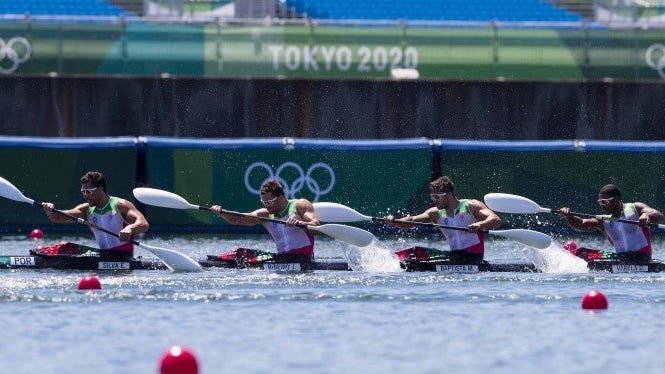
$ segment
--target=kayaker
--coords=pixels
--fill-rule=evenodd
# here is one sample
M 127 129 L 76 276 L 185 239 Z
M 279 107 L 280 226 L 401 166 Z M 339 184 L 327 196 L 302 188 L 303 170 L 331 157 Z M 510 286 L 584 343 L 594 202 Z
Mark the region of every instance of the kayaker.
M 600 231 L 607 239 L 616 251 L 612 257 L 625 263 L 644 264 L 650 262 L 652 258 L 651 234 L 649 225 L 661 223 L 664 214 L 642 202 L 624 203 L 618 186 L 614 184 L 607 184 L 600 189 L 598 196 L 598 203 L 604 214 L 591 218 L 584 218 L 573 215 L 569 207 L 563 207 L 558 210 L 565 218 L 569 226 L 580 231 Z M 617 222 L 616 218 L 636 222 L 632 223 Z
M 429 183 L 429 192 L 434 206 L 415 216 L 408 215 L 399 219 L 403 221 L 426 222 L 450 226 L 467 227 L 467 231 L 439 228 L 447 240 L 450 247 L 449 251 L 427 248 L 416 247 L 401 251 L 397 253 L 401 260 L 416 259 L 423 260 L 423 253 L 424 249 L 429 260 L 448 260 L 453 263 L 473 264 L 482 262 L 484 255 L 484 234 L 481 230 L 494 229 L 502 223 L 499 216 L 485 205 L 482 201 L 474 199 L 458 199 L 455 193 L 455 185 L 449 176 L 443 176 Z M 414 225 L 395 223 L 393 214 L 383 217 L 384 222 L 404 230 L 414 228 Z
M 86 202 L 67 210 L 62 210 L 66 214 L 83 219 L 107 230 L 118 233 L 118 237 L 107 234 L 98 230 L 92 229 L 96 242 L 99 247 L 99 252 L 102 257 L 123 260 L 133 257 L 133 244 L 129 242 L 137 234 L 146 232 L 149 227 L 148 221 L 132 202 L 121 198 L 109 195 L 107 191 L 107 182 L 105 176 L 100 172 L 90 171 L 81 176 L 81 193 Z M 76 223 L 69 218 L 54 212 L 55 206 L 53 202 L 44 202 L 42 205 L 49 219 L 55 223 Z M 67 247 L 67 254 L 72 254 L 73 248 L 68 248 L 76 245 L 69 243 L 69 246 L 64 246 L 62 242 L 51 254 L 64 254 Z
M 261 224 L 265 227 L 275 242 L 278 255 L 288 255 L 301 256 L 311 261 L 314 256 L 314 234 L 301 227 L 307 225 L 318 226 L 320 223 L 313 204 L 308 200 L 303 198 L 293 199 L 287 199 L 282 185 L 276 180 L 268 180 L 260 188 L 260 202 L 264 206 L 248 214 L 258 217 L 277 219 L 285 222 L 285 224 L 267 221 L 252 217 L 234 215 L 222 212 L 223 208 L 219 205 L 211 205 L 211 211 L 222 218 L 230 224 L 235 225 L 253 226 Z M 233 254 L 241 257 L 242 253 L 235 250 Z M 227 258 L 231 253 L 221 255 Z

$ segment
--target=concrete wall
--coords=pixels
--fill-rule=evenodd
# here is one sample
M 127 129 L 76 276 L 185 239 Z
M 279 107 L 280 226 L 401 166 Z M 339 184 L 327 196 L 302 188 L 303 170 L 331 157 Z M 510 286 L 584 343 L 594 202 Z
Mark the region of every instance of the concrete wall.
M 33 77 L 1 77 L 0 82 L 0 135 L 72 137 L 135 136 L 143 135 L 206 138 L 285 137 L 356 139 L 386 139 L 415 137 L 488 140 L 547 140 L 570 139 L 620 140 L 665 140 L 665 82 L 581 82 L 405 81 L 371 80 L 356 81 L 255 79 L 157 78 L 116 77 L 112 78 L 77 77 L 63 78 Z

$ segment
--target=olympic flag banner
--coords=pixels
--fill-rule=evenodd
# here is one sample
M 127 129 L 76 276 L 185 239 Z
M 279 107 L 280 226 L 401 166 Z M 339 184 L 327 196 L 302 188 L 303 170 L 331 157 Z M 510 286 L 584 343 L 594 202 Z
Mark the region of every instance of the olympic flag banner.
M 203 204 L 220 204 L 229 210 L 250 211 L 260 206 L 259 188 L 267 179 L 275 179 L 281 182 L 288 198 L 306 198 L 313 202 L 324 201 L 342 202 L 377 215 L 403 208 L 422 209 L 432 171 L 432 153 L 429 140 L 421 138 L 411 139 L 375 141 L 284 139 L 237 139 L 215 140 L 146 138 L 146 159 L 149 166 L 147 180 L 150 187 L 172 191 Z M 205 223 L 224 224 L 219 220 L 214 220 L 210 215 L 195 211 L 187 212 L 190 221 L 183 219 L 183 213 L 161 209 L 158 215 L 152 214 L 151 223 L 170 225 L 187 225 Z

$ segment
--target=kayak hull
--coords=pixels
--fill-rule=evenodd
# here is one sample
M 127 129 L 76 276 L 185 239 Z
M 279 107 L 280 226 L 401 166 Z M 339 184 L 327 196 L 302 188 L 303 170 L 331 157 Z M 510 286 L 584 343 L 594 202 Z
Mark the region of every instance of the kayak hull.
M 23 256 L 0 255 L 0 269 L 46 269 L 100 271 L 162 270 L 169 269 L 158 259 L 144 259 L 140 257 L 127 260 L 114 259 L 110 260 L 101 259 L 96 256 L 70 256 L 66 255 L 50 256 L 33 255 Z M 347 262 L 342 259 L 325 258 L 312 261 L 290 257 L 281 258 L 277 256 L 267 261 L 247 262 L 238 262 L 234 260 L 223 259 L 215 255 L 210 255 L 198 261 L 201 266 L 205 268 L 262 269 L 260 270 L 301 272 L 326 270 L 331 271 L 347 271 L 351 269 Z M 535 265 L 528 263 L 495 263 L 484 261 L 478 264 L 471 264 L 455 263 L 450 261 L 400 260 L 401 268 L 408 272 L 435 272 L 458 273 L 501 272 L 539 272 Z M 653 261 L 647 264 L 626 264 L 613 260 L 594 260 L 588 262 L 589 271 L 598 272 L 627 273 L 655 273 L 665 271 L 665 263 L 658 261 Z

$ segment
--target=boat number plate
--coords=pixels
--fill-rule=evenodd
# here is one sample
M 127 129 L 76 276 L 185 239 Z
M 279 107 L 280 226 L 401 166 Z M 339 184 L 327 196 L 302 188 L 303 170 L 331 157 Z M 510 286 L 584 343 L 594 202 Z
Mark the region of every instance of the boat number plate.
M 272 271 L 301 271 L 301 268 L 300 263 L 264 263 L 263 265 L 263 269 L 265 270 Z
M 616 265 L 612 265 L 612 272 L 615 273 L 629 273 L 648 272 L 648 265 L 644 265 L 614 264 Z
M 455 273 L 476 273 L 480 271 L 478 265 L 436 265 L 436 272 Z
M 9 266 L 35 267 L 35 258 L 31 256 L 10 256 L 9 259 Z
M 112 262 L 100 261 L 98 264 L 98 269 L 101 270 L 129 270 L 130 268 L 130 263 L 128 262 Z

